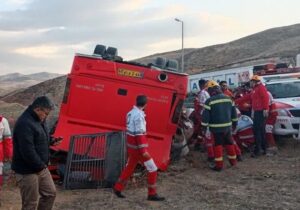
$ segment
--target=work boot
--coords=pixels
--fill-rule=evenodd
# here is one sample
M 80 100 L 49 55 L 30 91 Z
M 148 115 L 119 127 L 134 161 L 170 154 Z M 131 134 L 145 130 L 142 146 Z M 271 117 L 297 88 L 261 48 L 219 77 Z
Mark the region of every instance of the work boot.
M 113 189 L 113 193 L 119 198 L 125 198 L 125 197 L 120 191 Z
M 237 161 L 241 162 L 242 161 L 243 161 L 242 155 L 237 155 Z
M 208 157 L 207 160 L 209 162 L 214 162 L 215 160 L 215 158 L 213 157 Z
M 253 151 L 250 156 L 253 158 L 256 158 L 257 157 Z
M 148 195 L 148 196 L 147 200 L 152 201 L 164 201 L 165 199 L 165 198 L 160 196 L 157 194 L 153 195 Z
M 254 158 L 256 158 L 263 155 L 265 153 L 261 150 L 256 151 L 258 150 L 255 150 L 255 151 L 251 153 L 251 157 Z
M 270 156 L 268 157 L 276 155 L 278 151 L 278 148 L 275 146 L 271 147 L 269 147 L 266 152 L 266 156 Z
M 194 146 L 194 151 L 200 151 L 201 149 L 201 145 L 198 143 L 197 142 Z
M 211 164 L 210 166 L 209 164 L 209 168 L 214 171 L 221 172 L 222 170 L 222 168 L 216 167 L 215 164 Z

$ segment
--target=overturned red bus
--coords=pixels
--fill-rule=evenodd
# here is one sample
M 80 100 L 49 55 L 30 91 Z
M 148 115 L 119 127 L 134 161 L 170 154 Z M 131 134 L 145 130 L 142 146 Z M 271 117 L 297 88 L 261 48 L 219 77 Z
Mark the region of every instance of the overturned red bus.
M 145 65 L 123 61 L 121 57 L 117 56 L 117 52 L 116 48 L 106 48 L 101 45 L 97 45 L 93 55 L 76 54 L 74 60 L 70 74 L 68 74 L 63 100 L 61 107 L 59 117 L 54 136 L 62 136 L 64 140 L 59 146 L 51 147 L 57 151 L 68 152 L 70 141 L 72 135 L 124 130 L 126 129 L 126 115 L 135 103 L 135 99 L 137 95 L 144 94 L 148 96 L 148 104 L 145 111 L 147 123 L 147 134 L 149 142 L 149 149 L 159 169 L 164 170 L 168 167 L 172 137 L 176 130 L 179 117 L 187 91 L 187 84 L 188 78 L 187 74 L 181 73 L 174 71 L 177 63 L 161 58 L 157 60 L 156 64 L 150 65 Z

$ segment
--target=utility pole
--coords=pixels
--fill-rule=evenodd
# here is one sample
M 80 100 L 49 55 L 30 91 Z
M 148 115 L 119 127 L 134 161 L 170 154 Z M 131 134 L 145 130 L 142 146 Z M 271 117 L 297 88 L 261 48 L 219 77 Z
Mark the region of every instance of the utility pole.
M 182 56 L 181 54 L 182 59 L 181 57 L 182 60 L 181 65 L 182 63 L 181 72 L 184 73 L 184 22 L 181 20 L 177 18 L 175 18 L 175 21 L 180 22 L 182 26 Z

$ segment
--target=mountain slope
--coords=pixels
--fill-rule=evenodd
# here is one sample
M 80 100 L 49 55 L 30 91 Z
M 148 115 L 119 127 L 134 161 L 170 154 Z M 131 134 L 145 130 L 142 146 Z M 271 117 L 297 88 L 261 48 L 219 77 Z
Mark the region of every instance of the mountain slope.
M 3 75 L 0 76 L 0 96 L 7 94 L 20 89 L 29 87 L 44 81 L 55 78 L 63 75 L 59 74 L 44 72 L 39 72 L 41 73 L 30 74 L 26 75 L 18 73 L 14 73 Z
M 275 28 L 263 31 L 237 40 L 227 43 L 196 49 L 187 49 L 185 52 L 184 66 L 187 73 L 195 73 L 211 69 L 220 69 L 230 67 L 253 65 L 264 63 L 272 60 L 276 62 L 281 62 L 295 63 L 295 57 L 300 51 L 300 24 L 295 25 Z M 153 62 L 155 56 L 159 55 L 169 58 L 177 59 L 180 66 L 181 58 L 181 50 L 154 55 L 135 60 L 146 64 L 146 63 Z
M 44 72 L 38 72 L 40 73 L 36 73 L 27 75 L 26 76 L 30 77 L 30 78 L 35 80 L 44 81 L 58 77 L 63 75 L 61 74 L 54 73 Z
M 0 80 L 2 83 L 5 82 L 3 83 L 8 82 L 16 82 L 29 80 L 32 79 L 28 76 L 18 73 L 11 73 L 9 74 L 8 74 L 0 76 Z
M 24 106 L 27 106 L 32 103 L 33 100 L 38 96 L 46 95 L 47 96 L 53 100 L 53 101 L 56 105 L 60 105 L 62 98 L 64 90 L 66 78 L 66 76 L 62 76 L 60 77 L 48 80 L 30 87 L 23 89 L 17 90 L 11 93 L 4 96 L 0 97 L 0 100 L 4 101 L 8 103 L 16 103 L 20 104 Z

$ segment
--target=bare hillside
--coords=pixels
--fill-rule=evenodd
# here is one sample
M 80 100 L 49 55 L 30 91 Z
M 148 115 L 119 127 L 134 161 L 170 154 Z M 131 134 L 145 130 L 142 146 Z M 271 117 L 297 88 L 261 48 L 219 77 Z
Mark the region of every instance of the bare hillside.
M 187 73 L 196 73 L 205 70 L 236 66 L 234 67 L 259 64 L 272 60 L 277 61 L 283 61 L 291 63 L 295 63 L 295 57 L 300 51 L 300 24 L 270 29 L 224 44 L 217 45 L 196 49 L 189 49 L 185 50 L 185 68 Z M 139 59 L 137 61 L 145 63 L 153 62 L 154 58 L 158 56 L 163 56 L 169 58 L 174 58 L 181 62 L 181 50 L 178 51 L 170 52 L 154 55 Z
M 0 100 L 4 101 L 8 103 L 18 103 L 27 106 L 38 96 L 46 95 L 47 96 L 53 100 L 55 104 L 59 105 L 62 99 L 63 94 L 65 85 L 66 77 L 67 76 L 63 76 L 43 82 L 30 87 L 22 90 L 18 90 L 4 96 L 0 97 Z
M 26 75 L 18 73 L 12 73 L 4 75 L 0 75 L 0 96 L 3 96 L 16 90 L 18 90 L 29 87 L 44 81 L 55 78 L 63 75 L 59 74 L 45 72 L 42 72 L 38 73 L 30 74 Z
M 54 110 L 51 113 L 48 119 L 50 127 L 54 125 L 54 124 L 57 119 L 64 91 L 65 86 L 66 76 L 63 76 L 43 82 L 25 89 L 16 90 L 9 94 L 4 96 L 0 97 L 0 113 L 10 119 L 10 124 L 12 129 L 15 121 L 28 105 L 30 105 L 36 97 L 46 95 L 54 102 L 55 106 Z

